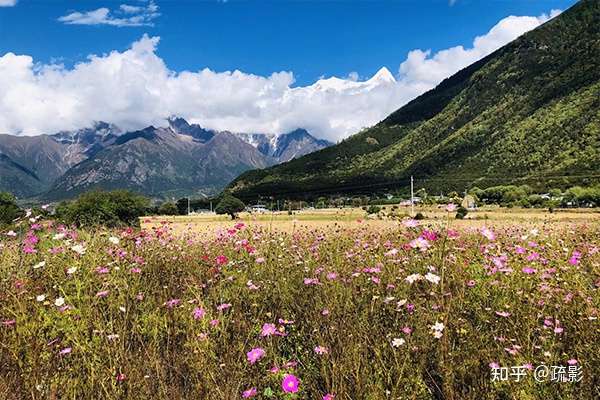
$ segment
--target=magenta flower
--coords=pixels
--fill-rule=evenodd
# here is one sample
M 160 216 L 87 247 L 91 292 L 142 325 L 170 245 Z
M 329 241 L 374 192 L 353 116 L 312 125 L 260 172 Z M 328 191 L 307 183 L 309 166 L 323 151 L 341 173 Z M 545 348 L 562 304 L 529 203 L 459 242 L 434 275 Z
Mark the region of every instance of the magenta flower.
M 227 264 L 228 260 L 229 261 L 227 257 L 224 255 L 220 255 L 218 256 L 217 256 L 215 260 L 216 260 L 217 265 L 221 266 Z
M 282 381 L 282 388 L 284 392 L 289 393 L 295 393 L 298 391 L 299 381 L 297 377 L 291 374 L 287 374 Z
M 534 274 L 538 271 L 536 269 L 529 267 L 524 267 L 522 270 L 523 273 L 528 274 Z
M 196 307 L 193 311 L 193 318 L 196 320 L 202 319 L 205 315 L 205 310 L 201 307 Z
M 252 350 L 247 353 L 247 358 L 250 363 L 250 364 L 254 364 L 262 358 L 266 354 L 264 349 L 260 348 L 253 348 Z
M 242 397 L 245 398 L 251 398 L 257 395 L 257 389 L 254 387 L 251 388 L 246 390 L 242 393 Z
M 328 393 L 323 396 L 322 400 L 334 400 L 335 398 L 336 397 L 332 394 Z

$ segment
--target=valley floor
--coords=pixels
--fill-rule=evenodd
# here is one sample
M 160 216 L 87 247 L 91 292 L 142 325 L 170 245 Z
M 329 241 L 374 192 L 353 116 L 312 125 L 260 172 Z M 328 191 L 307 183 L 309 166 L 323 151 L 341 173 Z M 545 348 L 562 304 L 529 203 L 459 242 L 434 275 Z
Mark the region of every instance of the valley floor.
M 79 231 L 46 220 L 24 220 L 11 232 L 0 232 L 0 398 L 10 400 L 31 399 L 347 399 L 598 399 L 599 393 L 600 344 L 600 226 L 597 213 L 576 211 L 550 213 L 527 210 L 484 210 L 470 214 L 487 218 L 459 222 L 441 209 L 422 210 L 430 220 L 367 220 L 359 210 L 335 210 L 257 217 L 244 215 L 237 222 L 218 217 L 149 218 L 142 229 Z

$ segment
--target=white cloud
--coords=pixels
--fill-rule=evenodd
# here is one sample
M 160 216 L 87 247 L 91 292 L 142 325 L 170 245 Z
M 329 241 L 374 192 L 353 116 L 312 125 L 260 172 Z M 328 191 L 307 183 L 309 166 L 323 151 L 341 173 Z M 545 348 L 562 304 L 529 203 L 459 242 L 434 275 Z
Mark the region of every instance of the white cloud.
M 0 7 L 11 7 L 16 5 L 17 1 L 18 0 L 0 0 Z
M 144 36 L 125 51 L 93 56 L 69 69 L 59 64 L 46 65 L 35 63 L 31 56 L 8 53 L 0 58 L 0 132 L 30 135 L 88 126 L 94 121 L 102 120 L 114 123 L 126 129 L 142 128 L 150 124 L 163 125 L 169 115 L 178 115 L 211 129 L 251 132 L 279 133 L 302 127 L 310 130 L 319 137 L 338 140 L 379 121 L 404 104 L 462 68 L 492 52 L 521 34 L 538 26 L 557 13 L 537 17 L 508 17 L 502 20 L 487 33 L 476 38 L 471 48 L 455 47 L 433 53 L 427 50 L 412 50 L 401 64 L 396 79 L 384 68 L 369 80 L 359 81 L 357 74 L 351 73 L 347 79 L 336 78 L 322 79 L 309 86 L 295 86 L 293 73 L 284 71 L 262 76 L 236 71 L 217 72 L 209 70 L 175 72 L 155 53 L 160 38 Z
M 153 0 L 149 0 L 144 6 L 135 6 L 123 4 L 114 12 L 105 7 L 99 8 L 95 10 L 83 12 L 76 11 L 61 17 L 57 19 L 65 24 L 78 25 L 108 25 L 120 27 L 126 27 L 153 26 L 153 20 L 159 16 L 158 7 Z

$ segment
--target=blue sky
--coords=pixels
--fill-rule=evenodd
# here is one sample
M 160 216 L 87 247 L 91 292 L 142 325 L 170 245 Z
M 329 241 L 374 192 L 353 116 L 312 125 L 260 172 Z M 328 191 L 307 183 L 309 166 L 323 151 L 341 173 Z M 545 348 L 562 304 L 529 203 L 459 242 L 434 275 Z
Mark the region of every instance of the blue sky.
M 151 21 L 153 26 L 123 27 L 100 25 L 69 25 L 59 22 L 58 18 L 74 11 L 89 11 L 104 7 L 115 9 L 121 4 L 141 5 L 141 1 L 94 1 L 20 0 L 15 7 L 0 8 L 0 54 L 11 52 L 31 55 L 38 62 L 61 61 L 67 65 L 83 60 L 89 54 L 100 54 L 126 48 L 145 33 L 162 38 L 157 52 L 174 71 L 197 70 L 206 67 L 219 71 L 239 69 L 249 73 L 265 75 L 278 71 L 293 71 L 298 85 L 308 84 L 323 76 L 345 76 L 354 71 L 367 78 L 384 65 L 394 73 L 409 51 L 416 48 L 437 50 L 471 43 L 474 37 L 485 32 L 501 19 L 509 15 L 539 15 L 552 9 L 565 9 L 574 4 L 574 0 L 456 0 L 452 6 L 448 0 L 354 1 L 206 1 L 184 0 L 155 1 L 161 15 Z
M 381 120 L 412 99 L 436 86 L 439 82 L 527 32 L 549 21 L 573 4 L 574 0 L 452 0 L 429 0 L 369 1 L 228 1 L 96 0 L 92 1 L 30 0 L 0 0 L 0 133 L 31 135 L 88 127 L 96 121 L 107 121 L 127 130 L 166 124 L 168 116 L 179 116 L 210 129 L 249 132 L 279 133 L 305 128 L 318 137 L 338 141 Z

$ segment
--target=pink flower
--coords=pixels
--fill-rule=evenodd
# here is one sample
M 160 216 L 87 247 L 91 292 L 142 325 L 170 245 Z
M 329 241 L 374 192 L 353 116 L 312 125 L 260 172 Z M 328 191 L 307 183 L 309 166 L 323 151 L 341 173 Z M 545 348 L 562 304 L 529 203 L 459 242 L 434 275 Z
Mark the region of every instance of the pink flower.
M 334 400 L 335 398 L 336 397 L 332 394 L 328 393 L 329 394 L 324 395 L 322 399 L 323 400 Z
M 276 332 L 276 327 L 274 324 L 270 323 L 266 323 L 262 326 L 261 335 L 262 337 L 266 337 L 274 335 Z
M 174 308 L 175 307 L 181 303 L 181 300 L 179 299 L 169 299 L 165 304 L 166 307 L 170 309 Z
M 501 311 L 496 311 L 495 314 L 501 317 L 504 317 L 505 318 L 510 316 L 511 314 L 509 312 Z
M 575 359 L 569 359 L 567 362 L 568 365 L 575 365 L 579 362 Z
M 523 273 L 528 274 L 534 274 L 538 271 L 536 269 L 529 267 L 524 267 L 522 270 Z
M 291 374 L 286 374 L 288 375 L 285 375 L 282 381 L 282 388 L 284 392 L 289 393 L 295 393 L 298 391 L 299 381 L 297 377 Z
M 256 263 L 263 263 L 265 262 L 265 258 L 263 257 L 259 257 L 255 259 Z
M 323 346 L 317 346 L 314 348 L 314 352 L 317 354 L 322 355 L 328 354 L 329 352 L 328 348 L 327 348 Z
M 217 264 L 217 265 L 221 266 L 225 264 L 229 261 L 227 257 L 224 255 L 218 255 L 215 260 Z
M 108 296 L 109 292 L 108 290 L 103 290 L 105 291 L 101 291 L 97 292 L 95 296 L 99 298 L 103 298 Z
M 121 373 L 117 374 L 116 378 L 117 382 L 122 382 L 126 380 L 126 375 L 124 373 Z
M 205 310 L 201 307 L 196 307 L 193 311 L 193 318 L 196 320 L 202 319 L 205 315 Z
M 485 227 L 481 229 L 481 234 L 488 239 L 488 240 L 493 241 L 496 239 L 496 235 L 493 231 L 486 227 Z
M 12 320 L 6 320 L 2 321 L 2 325 L 5 326 L 14 326 L 16 324 L 16 320 L 14 319 L 10 319 Z
M 66 355 L 71 353 L 72 349 L 71 347 L 67 347 L 63 349 L 58 353 L 61 355 Z
M 245 398 L 251 398 L 257 395 L 257 389 L 254 387 L 251 388 L 246 390 L 242 393 L 242 397 Z
M 554 333 L 559 334 L 561 334 L 563 332 L 563 328 L 562 327 L 558 327 L 558 326 L 554 328 Z
M 251 365 L 252 364 L 253 364 L 260 360 L 266 354 L 264 349 L 260 348 L 253 348 L 252 350 L 247 353 L 247 358 Z
M 224 303 L 219 305 L 218 304 L 217 309 L 218 311 L 222 311 L 227 309 L 231 307 L 233 305 L 230 303 Z
M 470 287 L 474 287 L 476 284 L 477 283 L 473 280 L 469 280 L 467 283 L 467 286 Z
M 496 369 L 500 368 L 500 365 L 496 362 L 492 362 L 488 364 L 491 369 Z
M 451 212 L 452 212 L 456 211 L 457 207 L 455 204 L 451 203 L 446 205 L 446 211 Z

